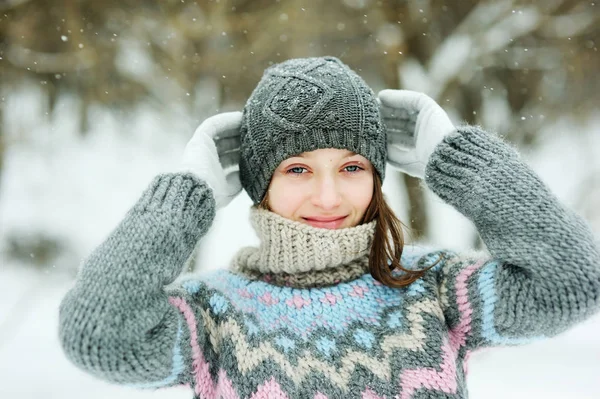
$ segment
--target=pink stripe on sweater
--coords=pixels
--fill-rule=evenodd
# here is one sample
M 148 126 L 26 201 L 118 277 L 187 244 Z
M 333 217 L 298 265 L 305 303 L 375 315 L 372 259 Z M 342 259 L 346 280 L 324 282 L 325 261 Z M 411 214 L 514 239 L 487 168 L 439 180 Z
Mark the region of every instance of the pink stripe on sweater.
M 483 260 L 470 265 L 461 270 L 456 278 L 455 285 L 458 309 L 460 314 L 460 321 L 453 329 L 449 331 L 449 342 L 442 346 L 442 355 L 443 361 L 440 367 L 441 371 L 431 368 L 424 368 L 412 369 L 403 371 L 400 378 L 402 394 L 401 398 L 406 399 L 410 398 L 416 389 L 423 387 L 430 389 L 440 390 L 447 393 L 456 393 L 457 388 L 456 377 L 456 356 L 458 349 L 466 343 L 466 338 L 471 329 L 471 324 L 472 320 L 471 315 L 473 311 L 468 296 L 468 289 L 467 282 L 471 275 L 477 270 L 482 267 L 485 262 Z
M 409 399 L 416 389 L 423 387 L 430 389 L 434 389 L 448 393 L 456 393 L 457 389 L 456 376 L 456 370 L 455 353 L 452 348 L 450 343 L 446 342 L 442 347 L 442 355 L 443 361 L 441 365 L 441 371 L 438 371 L 434 368 L 425 368 L 411 369 L 403 371 L 400 378 L 402 392 L 401 399 Z
M 169 302 L 180 310 L 186 320 L 190 333 L 190 341 L 192 349 L 192 356 L 193 360 L 192 365 L 195 382 L 194 392 L 203 399 L 212 399 L 216 397 L 216 387 L 210 375 L 208 362 L 205 359 L 198 343 L 197 326 L 195 316 L 191 308 L 183 298 L 175 297 L 169 297 Z
M 283 391 L 278 383 L 276 382 L 274 376 L 270 380 L 265 382 L 265 383 L 258 387 L 257 391 L 251 397 L 251 399 L 288 399 L 288 397 Z
M 177 308 L 184 315 L 190 332 L 190 342 L 192 349 L 192 366 L 195 382 L 194 392 L 202 399 L 212 399 L 216 398 L 235 399 L 239 399 L 231 380 L 227 376 L 226 370 L 220 369 L 219 372 L 218 381 L 216 385 L 210 375 L 208 362 L 205 359 L 198 343 L 197 325 L 195 316 L 191 308 L 183 298 L 175 297 L 169 297 L 169 302 Z M 260 387 L 252 398 L 258 399 L 263 397 L 268 398 L 287 398 L 287 396 L 281 396 L 282 392 L 277 384 L 273 385 L 274 381 L 271 381 Z M 273 393 L 280 396 L 272 396 Z M 267 396 L 260 396 L 265 394 L 265 391 Z
M 384 397 L 382 397 L 378 395 L 373 391 L 371 389 L 367 388 L 362 394 L 362 398 L 360 399 L 386 399 L 384 395 Z
M 226 371 L 220 368 L 219 373 L 219 380 L 217 388 L 217 398 L 236 399 L 240 399 L 231 381 L 227 376 Z
M 471 330 L 472 314 L 473 310 L 469 301 L 468 294 L 468 288 L 467 281 L 473 273 L 482 267 L 485 262 L 485 259 L 464 268 L 458 275 L 455 282 L 456 299 L 460 316 L 460 322 L 450 330 L 450 341 L 452 349 L 456 352 L 460 347 L 465 345 L 467 336 Z

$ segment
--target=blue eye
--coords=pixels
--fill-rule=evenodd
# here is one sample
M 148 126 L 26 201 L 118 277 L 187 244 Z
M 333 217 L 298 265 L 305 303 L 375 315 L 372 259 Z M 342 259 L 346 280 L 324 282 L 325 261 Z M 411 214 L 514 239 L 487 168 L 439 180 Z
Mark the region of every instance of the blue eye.
M 361 170 L 365 170 L 357 165 L 348 165 L 350 166 L 346 166 L 345 168 L 347 172 L 354 173 L 359 172 Z M 350 168 L 352 169 L 349 169 Z
M 287 174 L 291 174 L 296 175 L 304 174 L 308 172 L 306 168 L 302 167 L 292 167 L 286 171 Z M 365 169 L 357 165 L 349 165 L 345 167 L 344 166 L 343 170 L 348 173 L 355 174 Z
M 293 167 L 293 168 L 288 169 L 286 173 L 296 174 L 300 174 L 304 173 L 301 171 L 306 170 L 306 168 L 300 167 Z

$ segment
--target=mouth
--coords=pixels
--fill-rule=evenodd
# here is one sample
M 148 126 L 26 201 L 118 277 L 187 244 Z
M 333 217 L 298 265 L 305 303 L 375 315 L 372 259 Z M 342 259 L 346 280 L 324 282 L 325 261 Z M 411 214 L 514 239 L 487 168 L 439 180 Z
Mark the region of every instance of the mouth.
M 336 229 L 340 227 L 344 222 L 347 216 L 339 216 L 337 217 L 309 217 L 303 218 L 306 223 L 314 227 L 321 228 L 332 229 Z

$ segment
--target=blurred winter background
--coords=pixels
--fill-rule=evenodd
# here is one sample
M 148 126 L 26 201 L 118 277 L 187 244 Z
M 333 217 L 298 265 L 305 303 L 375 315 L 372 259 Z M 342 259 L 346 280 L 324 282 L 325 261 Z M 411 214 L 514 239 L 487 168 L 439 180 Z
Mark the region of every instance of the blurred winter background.
M 156 174 L 174 169 L 187 140 L 201 121 L 218 112 L 240 109 L 268 65 L 294 57 L 335 55 L 354 68 L 376 91 L 389 87 L 424 91 L 447 109 L 455 123 L 476 123 L 498 132 L 520 148 L 523 156 L 563 202 L 585 217 L 600 235 L 600 160 L 599 73 L 600 5 L 592 0 L 497 1 L 253 0 L 86 1 L 80 0 L 0 0 L 0 398 L 190 398 L 191 392 L 180 387 L 156 392 L 138 391 L 108 384 L 83 373 L 66 360 L 57 341 L 58 303 L 72 284 L 81 260 L 108 235 Z M 558 337 L 524 347 L 495 349 L 475 354 L 470 362 L 468 382 L 472 398 L 600 398 L 600 317 L 595 317 Z M 395 210 L 414 232 L 409 241 L 423 240 L 458 250 L 482 246 L 471 223 L 409 177 L 390 170 L 384 188 Z M 248 222 L 249 199 L 245 193 L 219 213 L 210 233 L 202 241 L 193 272 L 224 267 L 237 247 L 257 242 Z

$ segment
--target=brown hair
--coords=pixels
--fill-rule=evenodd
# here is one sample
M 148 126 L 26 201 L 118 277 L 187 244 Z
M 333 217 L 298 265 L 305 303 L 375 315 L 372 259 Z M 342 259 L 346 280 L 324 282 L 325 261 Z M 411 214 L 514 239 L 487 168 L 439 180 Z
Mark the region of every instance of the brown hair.
M 418 270 L 405 269 L 400 262 L 404 244 L 403 226 L 410 230 L 410 228 L 401 222 L 387 203 L 383 193 L 381 179 L 373 167 L 373 176 L 374 184 L 372 200 L 359 224 L 368 223 L 375 220 L 377 221 L 373 240 L 369 256 L 369 265 L 370 273 L 374 279 L 387 286 L 397 288 L 407 286 L 423 276 L 425 272 L 436 265 L 441 259 L 424 269 Z M 257 207 L 268 210 L 268 192 Z M 392 272 L 395 268 L 405 272 L 398 277 L 392 276 Z

